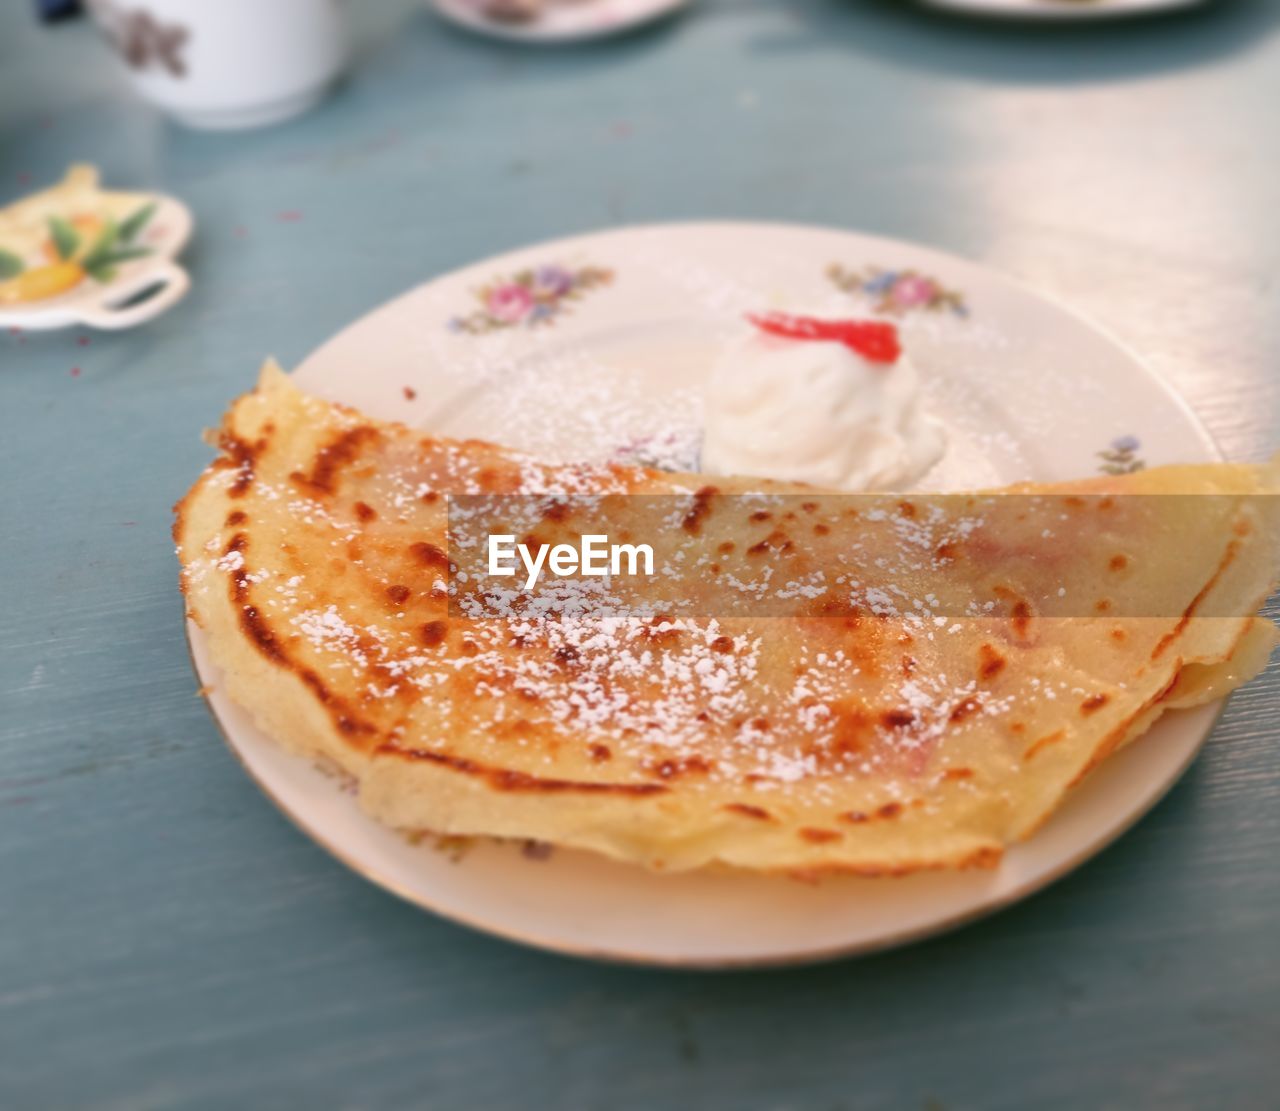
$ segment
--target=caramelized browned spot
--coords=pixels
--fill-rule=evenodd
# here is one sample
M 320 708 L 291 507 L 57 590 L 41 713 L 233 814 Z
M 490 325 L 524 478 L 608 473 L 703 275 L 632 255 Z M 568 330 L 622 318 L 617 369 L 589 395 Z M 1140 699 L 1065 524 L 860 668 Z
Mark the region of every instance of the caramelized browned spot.
M 771 815 L 767 810 L 761 807 L 749 804 L 735 802 L 724 805 L 723 810 L 748 818 L 765 821 L 771 820 Z
M 343 469 L 355 460 L 364 449 L 380 439 L 380 433 L 372 426 L 358 426 L 342 432 L 332 441 L 317 452 L 310 474 L 294 471 L 289 477 L 296 483 L 317 492 L 331 494 L 335 492 L 337 479 Z
M 247 602 L 249 579 L 242 563 L 239 568 L 231 572 L 229 593 L 238 611 L 241 628 L 261 654 L 274 662 L 289 665 L 288 657 L 274 632 L 255 606 Z M 242 534 L 236 534 L 229 540 L 224 553 L 243 552 L 247 547 L 247 538 Z
M 966 870 L 971 868 L 990 869 L 996 867 L 1001 861 L 1003 854 L 1003 848 L 993 846 L 976 849 L 965 859 L 957 863 L 956 867 L 961 870 Z
M 817 502 L 807 501 L 801 504 L 801 509 L 807 513 L 814 513 L 818 508 Z
M 1023 760 L 1030 760 L 1041 751 L 1045 748 L 1062 740 L 1066 735 L 1065 730 L 1058 730 L 1039 739 L 1031 744 L 1024 753 Z
M 763 554 L 771 549 L 783 553 L 791 551 L 795 547 L 784 531 L 776 529 L 763 540 L 747 549 L 747 554 L 753 556 Z
M 1029 629 L 1032 613 L 1029 603 L 1020 600 L 1014 604 L 1012 612 L 1012 623 L 1015 631 L 1019 637 L 1025 637 Z
M 702 523 L 710 511 L 712 500 L 719 491 L 715 486 L 708 485 L 698 490 L 694 495 L 693 504 L 682 521 L 682 528 L 689 533 L 696 535 L 700 533 Z
M 947 561 L 952 560 L 956 557 L 958 550 L 956 545 L 952 542 L 944 542 L 937 547 L 934 552 L 935 559 L 939 561 Z
M 1154 649 L 1151 657 L 1152 661 L 1160 657 L 1167 648 L 1185 629 L 1191 617 L 1207 595 L 1238 554 L 1240 543 L 1234 539 L 1229 544 L 1218 567 L 1209 581 L 1196 595 L 1183 613 L 1174 629 L 1164 636 Z
M 1081 704 L 1081 710 L 1082 714 L 1087 715 L 1091 714 L 1106 705 L 1109 700 L 1109 695 L 1103 693 L 1099 693 L 1088 697 Z
M 948 768 L 943 774 L 943 780 L 962 780 L 971 778 L 975 775 L 972 769 L 965 767 Z
M 1168 697 L 1177 686 L 1180 676 L 1180 671 L 1182 664 L 1181 656 L 1176 661 L 1171 677 L 1162 689 L 1155 697 L 1151 704 L 1158 703 Z
M 902 813 L 903 807 L 901 803 L 897 802 L 889 802 L 878 808 L 875 813 L 878 819 L 892 819 L 897 817 Z
M 592 743 L 589 750 L 592 760 L 596 762 L 604 762 L 610 760 L 612 756 L 611 749 L 606 745 L 599 743 Z
M 449 566 L 449 560 L 447 554 L 437 546 L 428 542 L 415 542 L 409 546 L 409 553 L 421 564 L 427 567 L 433 567 L 447 571 Z
M 661 778 L 668 780 L 682 777 L 688 774 L 706 774 L 713 770 L 714 764 L 700 757 L 694 756 L 689 758 L 663 760 L 655 765 L 649 765 L 647 770 Z
M 661 643 L 672 643 L 680 641 L 683 636 L 683 630 L 675 626 L 673 619 L 669 614 L 658 614 L 643 626 L 643 634 L 649 640 Z
M 1110 635 L 1112 639 L 1118 643 L 1124 643 L 1127 639 L 1127 634 L 1126 630 L 1120 627 L 1116 627 L 1111 630 Z
M 916 659 L 909 655 L 904 655 L 901 660 L 901 669 L 904 676 L 909 678 L 917 669 L 918 665 Z
M 799 836 L 806 841 L 816 844 L 827 843 L 844 839 L 843 834 L 838 831 L 812 827 L 801 827 L 798 832 Z
M 557 646 L 552 656 L 558 664 L 566 668 L 574 667 L 579 664 L 581 655 L 580 650 L 572 645 L 565 644 Z
M 753 719 L 750 724 L 755 730 L 763 732 L 770 730 L 771 724 L 767 718 L 761 716 Z
M 240 510 L 233 510 L 227 517 L 225 521 L 226 526 L 233 527 L 243 524 L 247 521 L 247 514 Z
M 903 501 L 898 504 L 898 509 L 901 516 L 905 518 L 912 519 L 917 516 L 917 507 L 912 503 L 907 501 Z
M 730 540 L 720 544 L 717 549 L 718 553 L 726 555 L 732 553 L 735 549 L 735 543 Z
M 437 647 L 445 640 L 449 624 L 443 620 L 434 620 L 423 625 L 420 630 L 422 643 L 428 647 Z
M 542 513 L 542 520 L 558 523 L 563 523 L 571 516 L 571 508 L 567 502 L 560 500 L 553 500 Z
M 397 605 L 402 604 L 408 599 L 411 593 L 409 587 L 401 584 L 394 584 L 387 587 L 386 593 L 390 600 Z
M 908 708 L 896 708 L 881 712 L 880 721 L 885 728 L 904 728 L 916 722 L 916 713 Z
M 1111 603 L 1107 598 L 1097 600 L 1094 607 L 1095 611 L 1100 614 L 1110 611 L 1111 607 Z
M 356 501 L 353 507 L 357 517 L 361 522 L 366 523 L 376 519 L 377 515 L 376 511 L 366 503 L 362 501 Z
M 239 622 L 242 629 L 261 654 L 274 662 L 287 664 L 289 661 L 275 634 L 254 605 L 244 603 L 239 610 Z
M 270 661 L 296 673 L 303 682 L 311 689 L 338 729 L 346 735 L 370 735 L 376 732 L 375 727 L 352 713 L 341 699 L 336 698 L 314 671 L 301 667 L 291 658 L 263 615 L 249 600 L 250 578 L 248 568 L 244 564 L 230 573 L 229 594 L 236 609 L 241 629 L 259 652 Z M 248 548 L 247 537 L 239 533 L 230 538 L 224 553 L 243 552 Z
M 979 674 L 984 679 L 991 679 L 1004 669 L 1007 661 L 990 643 L 983 643 L 979 650 Z
M 425 504 L 434 504 L 439 498 L 439 493 L 435 491 L 427 491 L 422 495 L 420 500 Z
M 231 434 L 224 432 L 219 439 L 219 444 L 226 456 L 215 461 L 213 466 L 218 469 L 233 466 L 239 473 L 228 490 L 229 497 L 237 498 L 243 495 L 254 482 L 257 449 Z M 265 441 L 261 441 L 259 446 L 265 446 Z
M 764 510 L 759 510 L 750 514 L 750 521 L 757 523 L 767 521 L 772 519 L 772 514 Z
M 1120 552 L 1111 557 L 1108 565 L 1110 570 L 1117 572 L 1125 569 L 1128 565 L 1128 557 Z
M 481 778 L 497 790 L 516 792 L 615 794 L 635 796 L 647 796 L 665 793 L 668 789 L 661 784 L 645 783 L 617 783 L 593 781 L 579 781 L 542 777 L 514 770 L 491 767 L 469 759 L 429 750 L 405 748 L 392 744 L 384 744 L 377 749 L 377 754 L 433 763 L 461 773 Z
M 855 824 L 861 824 L 871 820 L 871 816 L 863 812 L 857 811 L 849 811 L 840 816 L 842 820 Z
M 830 527 L 827 525 L 822 523 L 818 523 L 813 526 L 814 535 L 825 536 L 830 533 Z
M 734 644 L 733 640 L 730 636 L 721 635 L 713 639 L 710 644 L 711 650 L 723 654 L 727 654 L 733 652 Z
M 402 393 L 405 399 L 412 402 L 417 396 L 416 390 L 409 386 L 404 386 L 402 389 Z
M 870 718 L 860 707 L 839 703 L 834 706 L 834 729 L 829 748 L 817 750 L 820 754 L 824 752 L 837 758 L 847 756 L 861 752 L 874 731 Z
M 969 696 L 957 704 L 948 715 L 948 720 L 953 723 L 958 723 L 967 719 L 977 712 L 981 706 L 981 699 L 976 696 Z
M 1132 713 L 1123 718 L 1106 736 L 1091 754 L 1087 763 L 1080 770 L 1068 786 L 1073 788 L 1094 768 L 1110 756 L 1126 738 L 1133 724 L 1146 710 L 1162 701 L 1177 686 L 1182 660 L 1180 656 L 1175 660 L 1171 673 L 1171 678 L 1161 691 Z

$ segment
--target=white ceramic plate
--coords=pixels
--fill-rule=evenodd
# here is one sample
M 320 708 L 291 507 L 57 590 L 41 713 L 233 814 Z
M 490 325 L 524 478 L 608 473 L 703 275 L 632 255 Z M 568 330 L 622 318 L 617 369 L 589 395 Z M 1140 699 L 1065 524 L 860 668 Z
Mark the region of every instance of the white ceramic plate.
M 775 308 L 894 317 L 920 372 L 931 408 L 948 425 L 949 454 L 922 486 L 934 489 L 1077 477 L 1107 468 L 1220 458 L 1207 433 L 1179 398 L 1116 342 L 1063 308 L 981 267 L 923 247 L 841 231 L 777 225 L 707 224 L 633 228 L 549 243 L 490 260 L 423 285 L 368 315 L 315 352 L 296 373 L 307 390 L 443 434 L 480 435 L 559 458 L 646 456 L 685 466 L 696 462 L 701 386 L 719 343 L 740 328 L 747 309 Z M 532 860 L 516 846 L 478 842 L 458 859 L 434 845 L 414 845 L 368 819 L 332 779 L 277 748 L 224 696 L 198 630 L 191 631 L 196 666 L 230 744 L 258 783 L 297 824 L 355 870 L 415 904 L 495 934 L 563 952 L 628 961 L 705 967 L 779 964 L 870 951 L 943 930 L 1022 898 L 1082 863 L 1144 814 L 1188 767 L 1214 722 L 1218 706 L 1167 715 L 1145 738 L 1109 761 L 1033 839 L 1010 850 L 996 871 L 877 880 L 839 879 L 816 885 L 738 875 L 660 876 L 572 851 Z M 560 292 L 541 315 L 530 313 L 521 282 Z
M 506 40 L 535 43 L 561 43 L 591 39 L 623 32 L 666 16 L 687 5 L 691 0 L 553 0 L 542 14 L 529 22 L 519 23 L 496 20 L 483 14 L 484 0 L 431 0 L 433 7 L 447 19 L 476 32 Z
M 928 6 L 961 13 L 995 17 L 1068 21 L 1122 18 L 1175 11 L 1203 4 L 1206 0 L 922 0 Z

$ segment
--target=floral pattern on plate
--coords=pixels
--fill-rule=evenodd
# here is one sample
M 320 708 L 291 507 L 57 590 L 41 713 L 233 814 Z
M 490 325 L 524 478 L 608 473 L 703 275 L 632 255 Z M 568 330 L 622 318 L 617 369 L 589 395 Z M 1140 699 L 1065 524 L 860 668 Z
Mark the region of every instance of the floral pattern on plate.
M 468 315 L 454 317 L 449 322 L 450 331 L 480 334 L 519 326 L 532 327 L 551 323 L 575 301 L 591 290 L 610 283 L 614 278 L 613 270 L 590 266 L 574 269 L 554 264 L 521 270 L 509 278 L 498 279 L 479 289 L 475 294 L 481 307 Z
M 937 279 L 910 268 L 894 269 L 868 265 L 859 270 L 848 269 L 837 263 L 827 267 L 827 277 L 835 286 L 845 292 L 865 295 L 874 299 L 876 311 L 897 316 L 916 311 L 949 312 L 962 318 L 970 314 L 962 292 L 945 288 Z
M 1145 462 L 1137 455 L 1141 448 L 1141 441 L 1131 434 L 1118 437 L 1111 442 L 1107 449 L 1096 453 L 1103 462 L 1098 467 L 1101 472 L 1112 475 L 1121 475 L 1134 473 L 1145 468 Z

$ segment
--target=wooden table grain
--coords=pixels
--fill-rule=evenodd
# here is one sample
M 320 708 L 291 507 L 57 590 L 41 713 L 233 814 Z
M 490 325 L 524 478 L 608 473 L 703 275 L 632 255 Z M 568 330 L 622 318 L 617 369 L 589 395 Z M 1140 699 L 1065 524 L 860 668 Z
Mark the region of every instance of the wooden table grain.
M 184 132 L 132 100 L 105 49 L 83 24 L 38 31 L 19 2 L 0 10 L 0 202 L 58 176 L 72 160 L 96 161 L 112 184 L 160 187 L 185 197 L 197 216 L 192 295 L 168 316 L 132 333 L 0 334 L 0 1106 L 7 1108 L 772 1108 L 1275 1108 L 1280 1102 L 1280 673 L 1274 668 L 1234 698 L 1203 756 L 1165 802 L 1118 844 L 1050 890 L 982 924 L 888 955 L 784 973 L 693 975 L 596 966 L 525 950 L 441 922 L 369 887 L 297 833 L 257 792 L 222 746 L 195 689 L 182 634 L 169 508 L 208 456 L 198 437 L 270 352 L 292 363 L 350 320 L 417 281 L 524 242 L 626 222 L 715 217 L 820 222 L 924 241 L 1003 268 L 1094 317 L 1181 388 L 1232 459 L 1261 459 L 1279 446 L 1280 384 L 1280 10 L 1263 0 L 1214 0 L 1183 16 L 1104 26 L 1033 27 L 932 16 L 902 0 L 703 0 L 677 21 L 585 49 L 526 50 L 449 31 L 412 0 L 350 3 L 359 46 L 351 76 L 323 108 L 287 126 L 236 135 Z

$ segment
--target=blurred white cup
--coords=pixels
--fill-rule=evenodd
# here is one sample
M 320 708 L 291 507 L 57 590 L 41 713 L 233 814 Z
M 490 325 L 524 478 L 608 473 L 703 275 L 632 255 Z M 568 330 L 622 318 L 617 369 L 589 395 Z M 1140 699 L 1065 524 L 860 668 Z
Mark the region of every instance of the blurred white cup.
M 135 87 L 146 98 L 189 125 L 202 128 L 245 128 L 275 123 L 305 111 L 321 99 L 344 66 L 347 56 L 347 28 L 337 0 L 89 0 L 89 9 L 100 28 L 128 66 Z

